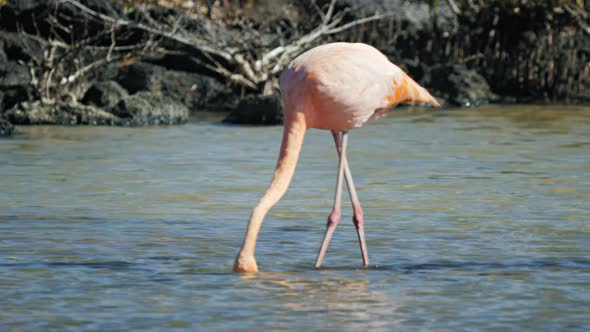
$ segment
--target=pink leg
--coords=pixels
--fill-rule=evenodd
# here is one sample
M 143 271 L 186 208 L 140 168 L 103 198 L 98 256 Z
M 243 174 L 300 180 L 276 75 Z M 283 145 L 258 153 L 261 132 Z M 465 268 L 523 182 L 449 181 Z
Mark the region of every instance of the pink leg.
M 342 183 L 344 170 L 343 163 L 344 158 L 340 158 L 339 163 L 337 180 L 335 194 L 334 203 L 332 211 L 328 217 L 326 231 L 316 260 L 315 267 L 319 268 L 321 265 L 328 247 L 329 243 L 337 225 L 340 220 L 341 214 L 341 203 Z M 337 143 L 339 147 L 341 138 L 339 132 L 332 132 L 334 139 Z M 339 155 L 341 153 L 339 149 Z
M 369 263 L 364 231 L 364 217 L 362 209 L 356 191 L 349 168 L 347 160 L 345 158 L 344 165 L 344 171 L 348 188 L 349 193 L 352 204 L 353 210 L 353 222 L 357 231 L 359 242 L 363 263 L 363 267 L 367 267 Z M 343 157 L 346 158 L 346 155 Z
M 340 200 L 342 180 L 341 177 L 343 172 L 345 177 L 353 209 L 353 222 L 356 228 L 364 267 L 368 267 L 368 255 L 364 232 L 364 218 L 363 213 L 356 191 L 350 170 L 348 164 L 346 153 L 348 132 L 343 132 L 341 137 L 339 132 L 332 132 L 338 153 L 339 157 L 339 177 L 337 183 L 335 202 L 333 210 L 328 219 L 328 225 L 316 264 L 316 268 L 320 267 L 328 245 L 336 226 L 340 219 L 341 212 L 340 205 Z
M 357 231 L 359 242 L 363 263 L 363 267 L 367 267 L 369 262 L 364 231 L 364 218 L 363 211 L 360 204 L 349 167 L 346 152 L 345 150 L 342 154 L 344 169 L 344 173 L 352 205 L 353 211 L 353 222 Z M 340 149 L 346 149 L 345 145 L 340 146 L 337 143 L 337 148 L 340 152 Z

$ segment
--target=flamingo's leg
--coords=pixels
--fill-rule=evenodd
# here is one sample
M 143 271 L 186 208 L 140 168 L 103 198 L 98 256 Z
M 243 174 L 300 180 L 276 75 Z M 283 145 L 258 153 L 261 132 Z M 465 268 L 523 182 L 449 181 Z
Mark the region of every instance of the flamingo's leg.
M 328 247 L 329 243 L 341 216 L 341 202 L 342 184 L 344 169 L 343 161 L 346 160 L 340 155 L 344 149 L 340 149 L 341 141 L 345 135 L 344 133 L 341 137 L 340 132 L 333 131 L 332 134 L 339 151 L 339 163 L 337 180 L 335 194 L 334 203 L 332 211 L 328 217 L 326 231 L 316 260 L 315 267 L 319 268 L 321 265 Z
M 344 170 L 344 174 L 353 208 L 353 222 L 356 228 L 364 267 L 368 267 L 368 254 L 364 231 L 364 218 L 363 211 L 358 198 L 352 177 L 347 158 L 345 141 L 347 141 L 347 133 L 344 133 L 341 142 L 335 138 L 335 141 L 338 152 L 341 157 Z M 345 150 L 342 153 L 341 150 Z
M 360 204 L 352 178 L 351 174 L 346 157 L 346 154 L 342 157 L 345 158 L 343 163 L 344 165 L 344 172 L 351 201 L 353 209 L 353 222 L 357 231 L 359 242 L 363 263 L 363 267 L 367 267 L 369 263 L 364 231 L 364 218 L 363 211 Z

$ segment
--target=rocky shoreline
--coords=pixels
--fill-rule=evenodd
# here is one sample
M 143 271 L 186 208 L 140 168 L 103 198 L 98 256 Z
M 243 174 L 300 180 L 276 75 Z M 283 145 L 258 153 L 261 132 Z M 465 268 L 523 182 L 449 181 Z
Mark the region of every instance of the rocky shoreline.
M 584 8 L 568 2 L 549 9 L 540 4 L 506 5 L 503 1 L 472 2 L 460 8 L 452 1 L 441 1 L 435 6 L 422 2 L 386 0 L 368 2 L 359 0 L 317 1 L 318 6 L 285 0 L 275 2 L 255 1 L 254 8 L 217 8 L 210 20 L 200 10 L 151 6 L 130 7 L 119 1 L 26 1 L 7 2 L 0 10 L 0 136 L 9 136 L 14 130 L 13 125 L 39 124 L 140 126 L 185 123 L 192 112 L 228 112 L 225 122 L 243 124 L 278 124 L 283 120 L 276 80 L 281 65 L 300 50 L 287 53 L 299 44 L 308 47 L 330 41 L 358 41 L 375 45 L 448 106 L 472 107 L 483 103 L 546 102 L 588 103 L 590 98 L 590 2 Z M 339 32 L 314 35 L 322 27 L 343 29 Z M 355 24 L 367 17 L 375 17 L 364 24 Z M 306 45 L 300 41 L 315 37 Z M 332 22 L 325 18 L 333 12 Z

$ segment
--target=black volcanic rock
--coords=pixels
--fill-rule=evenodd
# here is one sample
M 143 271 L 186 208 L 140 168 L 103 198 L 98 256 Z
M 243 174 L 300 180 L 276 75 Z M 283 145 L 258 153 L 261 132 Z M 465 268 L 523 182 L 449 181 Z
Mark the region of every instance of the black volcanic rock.
M 283 107 L 281 99 L 279 95 L 251 95 L 241 100 L 237 107 L 223 120 L 224 123 L 262 125 L 272 125 L 281 124 L 283 121 Z

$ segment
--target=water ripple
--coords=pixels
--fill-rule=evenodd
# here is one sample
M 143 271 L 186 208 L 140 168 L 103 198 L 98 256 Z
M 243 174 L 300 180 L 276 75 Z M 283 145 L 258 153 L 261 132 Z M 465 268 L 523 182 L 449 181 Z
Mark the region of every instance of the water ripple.
M 251 211 L 271 179 L 280 144 L 282 127 L 240 127 L 201 122 L 165 128 L 19 127 L 19 134 L 0 143 L 0 331 L 191 331 L 266 330 L 477 331 L 482 330 L 585 331 L 590 324 L 590 259 L 588 254 L 590 206 L 590 111 L 587 107 L 549 106 L 517 107 L 492 105 L 473 110 L 430 113 L 405 108 L 350 134 L 348 159 L 365 214 L 365 228 L 371 267 L 362 268 L 348 195 L 343 195 L 342 218 L 321 269 L 312 267 L 333 200 L 337 158 L 329 132 L 309 130 L 292 184 L 282 201 L 269 213 L 263 225 L 256 250 L 260 273 L 239 275 L 230 272 Z

